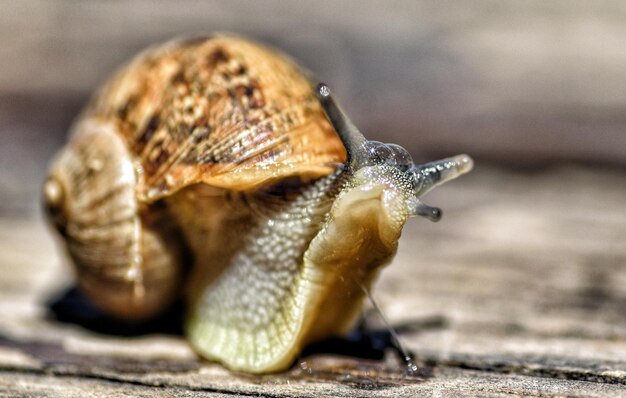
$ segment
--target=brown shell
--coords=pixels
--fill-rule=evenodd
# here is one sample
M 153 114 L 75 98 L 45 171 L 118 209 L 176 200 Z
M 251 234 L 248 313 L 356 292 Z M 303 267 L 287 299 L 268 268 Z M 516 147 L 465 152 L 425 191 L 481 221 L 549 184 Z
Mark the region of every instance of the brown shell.
M 113 121 L 137 160 L 138 179 L 137 194 L 140 201 L 151 201 L 173 193 L 188 185 L 203 182 L 217 187 L 238 190 L 251 189 L 280 178 L 296 175 L 313 178 L 327 174 L 346 159 L 345 150 L 314 96 L 311 83 L 292 61 L 282 54 L 240 38 L 229 36 L 217 36 L 212 38 L 177 41 L 144 52 L 120 72 L 97 94 L 84 115 L 98 120 Z

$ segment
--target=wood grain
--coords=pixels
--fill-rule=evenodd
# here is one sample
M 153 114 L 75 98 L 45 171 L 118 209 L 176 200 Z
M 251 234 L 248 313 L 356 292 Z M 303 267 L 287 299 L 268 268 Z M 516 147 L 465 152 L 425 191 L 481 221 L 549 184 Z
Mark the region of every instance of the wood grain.
M 626 174 L 616 169 L 561 167 L 542 172 L 516 173 L 479 165 L 472 174 L 428 195 L 427 202 L 444 207 L 444 219 L 435 225 L 424 220 L 412 220 L 405 231 L 396 260 L 384 272 L 373 294 L 407 347 L 418 356 L 419 373 L 407 376 L 397 356 L 388 349 L 382 359 L 358 358 L 359 350 L 346 357 L 332 343 L 307 352 L 288 372 L 262 377 L 229 372 L 220 366 L 199 359 L 180 335 L 160 325 L 141 330 L 109 324 L 109 329 L 97 328 L 97 315 L 86 311 L 80 323 L 60 319 L 49 303 L 65 303 L 65 312 L 82 308 L 67 297 L 58 299 L 71 285 L 71 277 L 39 217 L 1 218 L 0 226 L 0 396 L 146 396 L 272 396 L 276 397 L 359 396 L 592 396 L 605 397 L 626 396 L 626 246 L 622 243 L 626 232 Z M 380 330 L 380 321 L 373 312 L 366 315 L 369 331 Z

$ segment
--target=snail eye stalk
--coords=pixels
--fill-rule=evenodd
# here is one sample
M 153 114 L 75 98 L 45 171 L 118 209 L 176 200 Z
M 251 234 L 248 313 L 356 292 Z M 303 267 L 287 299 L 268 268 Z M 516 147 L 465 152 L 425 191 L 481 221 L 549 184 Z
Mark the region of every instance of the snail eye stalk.
M 425 194 L 435 187 L 458 177 L 470 171 L 473 167 L 473 160 L 467 155 L 463 154 L 452 157 L 411 167 L 408 171 L 413 181 L 415 193 L 418 197 Z
M 332 124 L 344 145 L 346 149 L 348 158 L 348 163 L 353 169 L 361 167 L 366 161 L 364 151 L 363 151 L 366 140 L 363 135 L 344 112 L 334 99 L 328 86 L 323 83 L 319 83 L 316 89 L 316 95 L 322 106 L 328 118 Z

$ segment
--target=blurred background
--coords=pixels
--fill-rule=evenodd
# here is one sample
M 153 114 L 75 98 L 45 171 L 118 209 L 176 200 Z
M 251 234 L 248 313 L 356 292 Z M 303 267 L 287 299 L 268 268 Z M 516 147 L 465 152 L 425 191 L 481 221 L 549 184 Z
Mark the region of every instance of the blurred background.
M 532 169 L 561 162 L 626 166 L 626 3 L 622 1 L 425 1 L 342 1 L 320 0 L 313 2 L 251 1 L 135 1 L 0 0 L 0 211 L 5 214 L 25 213 L 37 207 L 40 186 L 48 162 L 63 142 L 70 123 L 92 92 L 116 69 L 144 47 L 176 36 L 228 30 L 277 46 L 331 85 L 347 111 L 368 137 L 405 146 L 419 161 L 466 151 L 483 164 Z

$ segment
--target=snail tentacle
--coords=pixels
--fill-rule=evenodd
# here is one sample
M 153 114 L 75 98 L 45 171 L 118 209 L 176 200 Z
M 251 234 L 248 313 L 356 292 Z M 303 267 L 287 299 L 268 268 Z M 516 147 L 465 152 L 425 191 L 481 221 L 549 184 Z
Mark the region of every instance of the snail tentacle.
M 443 214 L 442 210 L 439 208 L 430 206 L 424 203 L 416 197 L 412 197 L 409 202 L 409 212 L 413 215 L 424 217 L 428 219 L 433 222 L 438 222 L 441 218 Z
M 328 86 L 323 83 L 319 83 L 316 89 L 316 94 L 328 118 L 331 122 L 344 145 L 346 149 L 348 159 L 348 163 L 351 169 L 359 169 L 368 159 L 364 151 L 364 146 L 367 141 L 363 135 L 344 112 L 339 105 L 334 99 Z
M 468 155 L 463 154 L 424 164 L 411 167 L 408 171 L 411 175 L 414 185 L 414 190 L 417 197 L 423 195 L 431 190 L 435 187 L 454 179 L 470 171 L 473 166 L 473 161 Z

